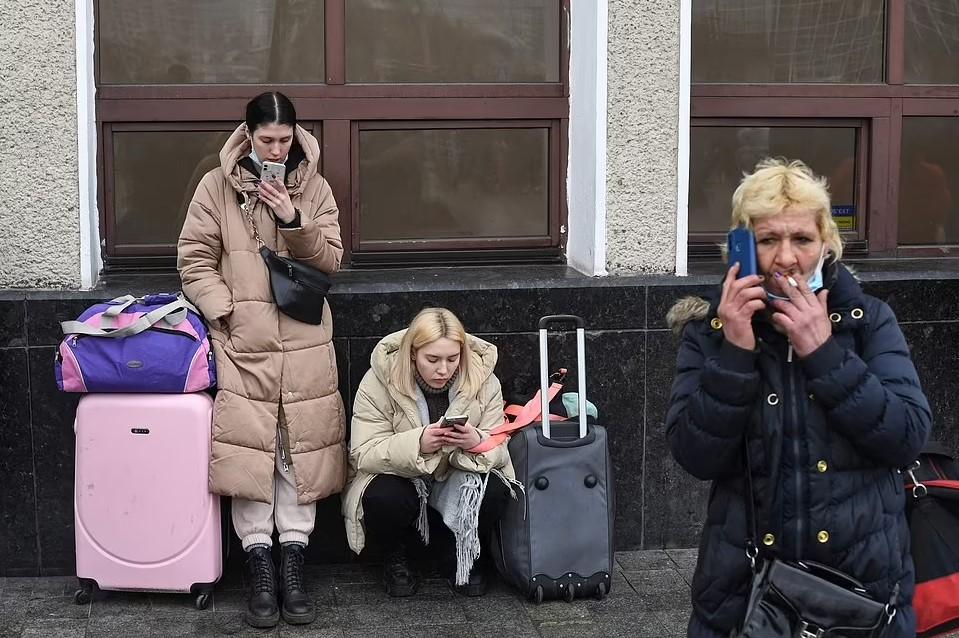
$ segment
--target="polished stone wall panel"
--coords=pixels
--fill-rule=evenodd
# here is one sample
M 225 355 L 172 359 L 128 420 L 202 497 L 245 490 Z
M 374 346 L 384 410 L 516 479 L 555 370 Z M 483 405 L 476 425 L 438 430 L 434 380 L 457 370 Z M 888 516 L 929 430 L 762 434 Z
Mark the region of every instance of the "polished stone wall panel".
M 938 323 L 924 323 L 904 324 L 902 328 L 910 348 L 924 392 L 930 404 L 933 418 L 933 430 L 930 438 L 943 442 L 959 456 L 959 373 L 959 321 Z
M 18 299 L 12 300 L 0 300 L 0 348 L 11 347 L 21 347 L 26 346 L 25 301 Z
M 711 277 L 590 280 L 543 285 L 517 277 L 516 282 L 500 281 L 506 274 L 481 272 L 457 289 L 453 274 L 440 271 L 441 287 L 430 289 L 388 290 L 372 281 L 383 274 L 356 273 L 369 290 L 356 292 L 346 286 L 330 296 L 336 319 L 336 349 L 341 393 L 349 415 L 355 390 L 369 366 L 370 353 L 382 336 L 405 326 L 416 311 L 427 305 L 443 305 L 460 313 L 469 331 L 497 345 L 500 354 L 496 370 L 508 399 L 529 398 L 538 386 L 538 337 L 535 326 L 540 314 L 573 312 L 587 318 L 588 395 L 600 410 L 602 423 L 608 427 L 615 474 L 617 549 L 688 547 L 698 542 L 709 484 L 695 480 L 672 460 L 663 426 L 679 341 L 666 329 L 665 314 L 676 300 L 687 295 L 708 295 L 716 289 Z M 74 440 L 71 426 L 78 396 L 58 393 L 53 378 L 54 345 L 61 339 L 59 321 L 74 318 L 92 303 L 128 292 L 136 294 L 170 288 L 167 282 L 144 284 L 140 290 L 133 279 L 117 291 L 14 293 L 0 295 L 0 480 L 13 487 L 0 494 L 0 544 L 13 550 L 0 554 L 0 575 L 72 573 L 74 568 L 72 493 Z M 899 316 L 933 411 L 936 435 L 959 452 L 955 373 L 959 355 L 959 304 L 954 303 L 956 281 L 918 278 L 911 280 L 868 280 L 866 290 L 889 301 Z M 339 512 L 339 496 L 318 503 L 318 521 L 309 552 L 310 562 L 350 560 Z M 572 333 L 550 332 L 550 367 L 575 368 L 575 340 Z M 243 561 L 237 541 L 231 537 L 231 561 Z M 570 374 L 566 390 L 576 390 L 575 374 Z
M 75 438 L 73 428 L 77 404 L 81 395 L 59 392 L 56 387 L 53 367 L 55 351 L 53 347 L 29 348 L 30 385 L 33 416 L 34 452 L 37 481 L 37 517 L 41 548 L 40 574 L 45 575 L 59 575 L 72 572 L 75 565 L 73 490 L 74 478 Z
M 36 511 L 33 438 L 31 430 L 31 406 L 26 349 L 0 349 L 0 487 L 0 576 L 35 575 L 39 559 L 39 550 Z

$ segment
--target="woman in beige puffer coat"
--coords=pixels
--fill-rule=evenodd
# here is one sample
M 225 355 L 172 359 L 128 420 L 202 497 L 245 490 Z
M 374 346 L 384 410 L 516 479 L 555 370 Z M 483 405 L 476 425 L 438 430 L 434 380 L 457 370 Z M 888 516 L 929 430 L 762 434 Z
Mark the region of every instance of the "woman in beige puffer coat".
M 300 568 L 315 518 L 315 501 L 342 490 L 346 473 L 344 412 L 340 397 L 329 307 L 325 306 L 320 325 L 302 323 L 283 314 L 273 301 L 268 271 L 253 235 L 254 225 L 265 245 L 279 253 L 331 274 L 339 268 L 342 252 L 337 207 L 327 181 L 316 171 L 321 154 L 316 139 L 296 124 L 294 105 L 281 93 L 264 93 L 248 103 L 246 121 L 233 132 L 220 153 L 220 167 L 204 175 L 189 206 L 178 244 L 178 266 L 184 291 L 208 319 L 218 374 L 210 471 L 211 492 L 233 497 L 233 523 L 249 558 L 251 593 L 247 622 L 260 628 L 276 625 L 280 612 L 272 579 L 271 538 L 275 525 L 282 545 L 282 615 L 289 623 L 311 622 L 315 614 L 310 597 L 304 592 Z M 285 183 L 259 181 L 263 160 L 286 164 Z
M 424 308 L 407 328 L 383 338 L 371 354 L 371 368 L 360 383 L 354 403 L 350 444 L 350 479 L 342 502 L 348 541 L 357 554 L 370 542 L 385 554 L 384 585 L 391 596 L 411 596 L 418 587 L 418 576 L 408 561 L 407 548 L 419 545 L 425 522 L 420 517 L 427 516 L 431 548 L 438 545 L 444 569 L 452 571 L 455 561 L 452 535 L 432 506 L 425 507 L 425 491 L 437 481 L 446 481 L 455 470 L 487 476 L 478 519 L 478 537 L 487 540 L 493 524 L 500 516 L 511 492 L 510 481 L 515 478 L 505 443 L 480 454 L 470 451 L 490 436 L 490 429 L 504 422 L 504 406 L 500 384 L 493 372 L 497 359 L 496 346 L 466 333 L 455 314 L 442 308 Z M 454 586 L 461 594 L 478 595 L 485 591 L 484 564 L 480 562 L 469 574 L 469 582 Z M 454 427 L 445 425 L 446 417 L 465 416 L 465 425 Z

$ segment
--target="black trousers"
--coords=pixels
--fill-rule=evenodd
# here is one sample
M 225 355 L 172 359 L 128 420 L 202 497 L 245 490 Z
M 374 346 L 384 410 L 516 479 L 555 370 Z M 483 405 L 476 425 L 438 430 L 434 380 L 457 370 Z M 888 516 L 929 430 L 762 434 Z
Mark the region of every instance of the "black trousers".
M 367 544 L 373 551 L 387 552 L 399 543 L 415 547 L 423 547 L 415 524 L 419 511 L 419 500 L 413 483 L 408 479 L 392 475 L 381 474 L 375 477 L 367 487 L 362 498 Z M 503 513 L 510 497 L 508 489 L 500 479 L 490 476 L 481 505 L 479 515 L 479 534 L 482 545 L 480 560 L 488 564 L 490 538 L 495 525 Z M 430 533 L 429 553 L 439 559 L 441 569 L 445 572 L 455 571 L 455 537 L 443 522 L 439 512 L 428 506 Z

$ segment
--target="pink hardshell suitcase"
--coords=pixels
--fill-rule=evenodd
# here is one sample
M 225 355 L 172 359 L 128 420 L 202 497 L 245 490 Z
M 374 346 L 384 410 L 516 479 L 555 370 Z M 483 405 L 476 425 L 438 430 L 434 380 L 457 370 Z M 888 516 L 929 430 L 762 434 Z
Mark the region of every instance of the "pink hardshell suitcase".
M 81 584 L 74 601 L 82 605 L 90 600 L 95 589 L 195 593 L 197 608 L 206 608 L 214 585 L 222 574 L 220 499 L 209 492 L 208 479 L 213 403 L 209 394 L 88 394 L 79 399 L 76 420 L 75 522 L 77 575 Z

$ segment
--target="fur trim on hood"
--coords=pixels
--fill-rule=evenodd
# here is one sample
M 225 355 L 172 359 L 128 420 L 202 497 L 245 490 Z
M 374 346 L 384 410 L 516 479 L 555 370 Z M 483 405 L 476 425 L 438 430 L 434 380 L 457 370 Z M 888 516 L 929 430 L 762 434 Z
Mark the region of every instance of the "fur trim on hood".
M 708 314 L 710 305 L 709 301 L 703 298 L 694 296 L 687 296 L 677 301 L 668 312 L 666 316 L 666 320 L 667 324 L 676 336 L 681 335 L 687 323 L 705 319 Z

